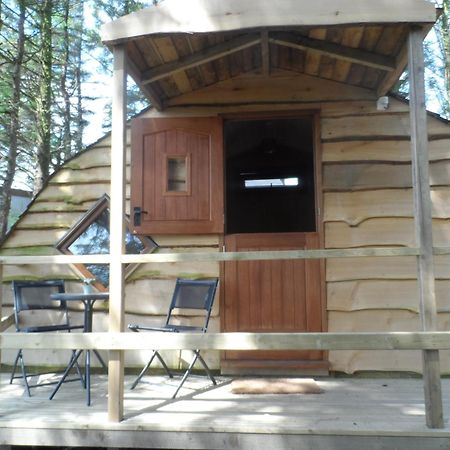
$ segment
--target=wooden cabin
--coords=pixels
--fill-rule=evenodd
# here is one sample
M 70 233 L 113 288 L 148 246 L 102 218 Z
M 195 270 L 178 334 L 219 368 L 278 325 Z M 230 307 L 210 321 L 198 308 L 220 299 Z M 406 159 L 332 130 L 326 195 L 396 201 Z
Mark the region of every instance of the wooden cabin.
M 108 202 L 111 213 L 109 285 L 98 283 L 97 288 L 111 291 L 110 305 L 99 305 L 93 322 L 97 331 L 123 332 L 128 322 L 159 323 L 164 315 L 176 277 L 220 278 L 220 289 L 209 331 L 219 333 L 319 333 L 447 331 L 450 324 L 450 255 L 432 249 L 450 247 L 450 124 L 435 114 L 425 113 L 422 41 L 434 23 L 438 13 L 433 4 L 424 0 L 370 1 L 236 0 L 167 0 L 160 5 L 139 11 L 102 26 L 102 40 L 114 53 L 113 131 L 61 167 L 37 196 L 2 245 L 1 255 L 57 255 L 85 221 Z M 450 373 L 449 350 L 441 351 L 441 361 L 431 371 L 418 352 L 400 350 L 314 349 L 208 351 L 208 363 L 225 375 L 284 375 L 374 372 L 424 373 L 425 380 L 436 379 L 437 372 Z M 3 313 L 12 305 L 7 283 L 16 278 L 65 278 L 72 290 L 86 273 L 86 266 L 5 264 Z M 161 263 L 146 257 L 123 258 L 123 245 L 126 232 L 144 241 L 145 252 L 152 254 L 215 254 L 211 262 L 201 258 Z M 126 123 L 126 75 L 131 75 L 153 107 Z M 145 360 L 146 352 L 111 351 L 110 372 L 118 380 L 125 367 L 139 367 Z M 390 93 L 409 63 L 410 67 L 410 103 Z M 272 252 L 270 258 L 240 258 L 234 252 Z M 120 421 L 123 405 L 110 406 L 111 417 Z M 436 350 L 424 349 L 423 355 L 436 361 Z M 172 366 L 180 365 L 181 355 L 171 352 Z M 299 259 L 285 257 L 289 251 L 304 252 Z M 124 261 L 139 261 L 128 273 Z M 3 350 L 3 363 L 13 355 Z

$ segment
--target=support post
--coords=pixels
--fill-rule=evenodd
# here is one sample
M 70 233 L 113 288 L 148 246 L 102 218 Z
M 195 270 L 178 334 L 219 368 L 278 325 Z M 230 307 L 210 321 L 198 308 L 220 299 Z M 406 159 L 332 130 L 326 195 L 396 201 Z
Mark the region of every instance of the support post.
M 112 115 L 111 177 L 110 230 L 110 275 L 109 332 L 124 332 L 124 272 L 121 257 L 125 249 L 125 214 L 126 158 L 126 105 L 127 101 L 126 86 L 127 76 L 125 46 L 119 44 L 113 48 L 114 63 L 113 84 Z M 108 369 L 108 416 L 110 421 L 119 423 L 123 418 L 124 370 L 124 351 L 110 351 Z
M 4 264 L 0 263 L 0 321 L 2 317 L 3 295 L 3 265 Z M 1 350 L 0 348 L 0 373 L 1 371 L 2 365 Z
M 427 130 L 427 119 L 425 101 L 423 34 L 421 27 L 413 27 L 410 31 L 408 43 L 410 98 L 411 145 L 412 157 L 412 172 L 416 239 L 417 246 L 421 251 L 417 258 L 419 299 L 419 306 L 422 331 L 436 331 L 437 327 L 434 268 L 433 263 L 432 214 L 429 178 L 428 139 Z M 427 426 L 431 428 L 444 428 L 439 355 L 439 350 L 422 350 L 426 420 Z

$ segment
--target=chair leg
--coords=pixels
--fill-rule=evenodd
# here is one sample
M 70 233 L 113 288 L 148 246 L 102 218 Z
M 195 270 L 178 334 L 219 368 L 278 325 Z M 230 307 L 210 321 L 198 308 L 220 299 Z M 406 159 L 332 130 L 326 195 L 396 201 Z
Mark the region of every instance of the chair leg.
M 167 365 L 162 357 L 159 353 L 159 352 L 155 350 L 152 355 L 150 359 L 131 386 L 131 390 L 135 388 L 139 382 L 151 365 L 155 357 L 157 357 L 160 362 L 168 375 L 171 378 L 173 378 L 173 374 L 170 371 Z
M 72 355 L 68 365 L 70 365 L 74 359 L 76 359 L 74 364 L 76 368 L 76 371 L 80 379 L 81 383 L 83 387 L 85 386 L 85 382 L 81 368 L 78 362 L 78 358 L 76 356 L 76 350 L 72 350 Z
M 79 357 L 83 351 L 84 350 L 78 350 L 75 355 L 73 355 L 69 364 L 66 368 L 62 376 L 49 398 L 51 401 L 55 395 L 66 378 L 68 374 L 73 367 L 77 362 Z M 83 386 L 85 386 L 85 381 L 83 378 Z
M 215 386 L 217 383 L 209 368 L 201 355 L 199 350 L 196 350 L 197 355 L 198 359 L 204 368 L 210 379 Z
M 15 375 L 17 367 L 18 362 L 21 355 L 22 349 L 20 349 L 17 353 L 14 363 L 10 379 L 10 384 L 12 384 L 15 377 Z
M 188 368 L 184 374 L 175 392 L 172 397 L 174 399 L 177 395 L 179 391 L 190 374 L 198 358 L 208 375 L 214 385 L 218 384 L 217 383 L 215 379 L 211 373 L 206 363 L 200 354 L 200 349 L 199 351 L 198 349 L 194 351 L 194 356 Z
M 15 378 L 22 378 L 29 398 L 30 397 L 31 397 L 30 387 L 29 386 L 27 378 L 26 368 L 23 359 L 23 353 L 22 349 L 20 349 L 17 354 L 15 360 L 12 373 L 10 379 L 10 383 L 11 385 L 14 379 Z M 17 365 L 20 361 L 22 376 L 18 376 L 16 377 L 15 374 L 17 369 Z
M 98 351 L 94 349 L 93 351 L 98 360 L 101 364 L 103 368 L 103 369 L 107 370 L 108 368 L 106 364 Z
M 22 373 L 22 375 L 25 386 L 28 396 L 29 397 L 31 397 L 30 387 L 29 386 L 27 378 L 26 367 L 23 358 L 22 349 L 20 352 L 20 357 L 19 357 Z
M 139 382 L 144 375 L 146 371 L 147 371 L 154 359 L 157 353 L 157 351 L 153 351 L 153 353 L 150 359 L 143 369 L 142 370 L 136 379 L 133 383 L 130 389 L 133 390 Z
M 159 352 L 157 350 L 156 352 L 156 356 L 159 360 L 169 377 L 169 378 L 173 378 L 173 374 L 170 371 L 167 365 L 164 360 L 161 356 Z
M 184 374 L 175 392 L 172 397 L 174 399 L 177 395 L 179 391 L 188 377 L 198 358 L 198 350 L 196 350 L 195 352 L 194 350 L 194 355 L 192 360 Z

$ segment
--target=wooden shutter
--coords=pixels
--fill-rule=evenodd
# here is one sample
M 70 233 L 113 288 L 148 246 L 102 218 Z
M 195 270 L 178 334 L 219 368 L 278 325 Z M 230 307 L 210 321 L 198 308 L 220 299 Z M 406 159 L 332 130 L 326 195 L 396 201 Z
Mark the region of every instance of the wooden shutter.
M 132 122 L 131 177 L 131 223 L 133 231 L 138 234 L 186 234 L 223 233 L 223 152 L 222 121 L 218 118 L 172 118 L 170 119 L 137 119 Z

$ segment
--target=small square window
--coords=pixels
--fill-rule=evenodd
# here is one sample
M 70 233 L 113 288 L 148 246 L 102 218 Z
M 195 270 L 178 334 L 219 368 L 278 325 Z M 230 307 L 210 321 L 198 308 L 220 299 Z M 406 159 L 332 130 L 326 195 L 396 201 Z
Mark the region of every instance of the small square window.
M 188 193 L 189 189 L 189 178 L 190 164 L 188 156 L 168 156 L 166 162 L 166 193 L 171 194 L 184 194 Z
M 109 254 L 109 249 L 110 238 L 109 227 L 110 218 L 109 211 L 109 197 L 105 194 L 68 232 L 57 244 L 56 248 L 63 253 L 75 255 L 104 254 Z M 95 278 L 94 286 L 100 290 L 107 290 L 109 283 L 109 265 L 103 264 L 75 264 L 74 265 L 85 278 Z M 149 238 L 131 234 L 127 225 L 126 230 L 126 240 L 125 245 L 127 254 L 139 254 L 152 252 L 158 246 L 155 242 Z M 127 264 L 125 271 L 128 276 L 137 266 L 137 264 Z

